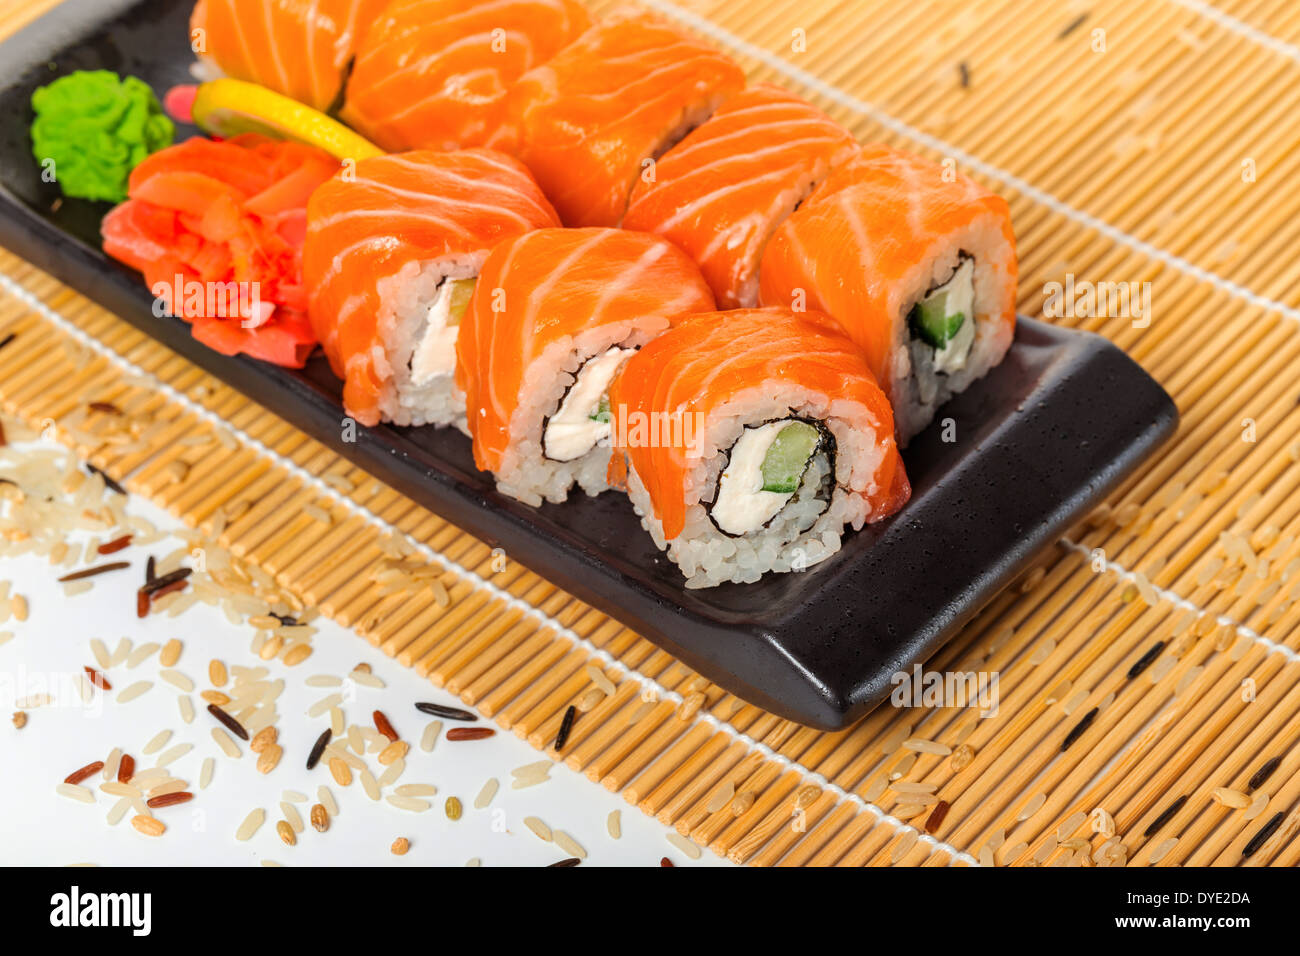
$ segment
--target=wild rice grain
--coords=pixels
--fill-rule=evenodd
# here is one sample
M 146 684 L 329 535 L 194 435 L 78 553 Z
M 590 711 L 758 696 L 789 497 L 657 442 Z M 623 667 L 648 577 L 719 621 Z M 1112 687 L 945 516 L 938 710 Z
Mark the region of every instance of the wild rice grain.
M 1242 851 L 1242 857 L 1247 858 L 1254 854 L 1280 826 L 1285 816 L 1284 812 L 1278 812 L 1265 824 L 1245 846 Z
M 104 766 L 104 761 L 96 761 L 75 771 L 67 776 L 63 782 L 69 785 L 75 785 L 80 783 L 91 776 L 103 770 Z
M 554 748 L 557 752 L 562 750 L 567 743 L 577 712 L 575 705 L 570 705 L 566 710 L 563 717 L 556 737 L 554 743 Z
M 1188 796 L 1184 795 L 1178 798 L 1149 825 L 1143 832 L 1143 836 L 1149 838 L 1159 831 L 1182 807 L 1186 802 Z
M 484 784 L 475 798 L 473 805 L 476 809 L 484 809 L 490 804 L 498 791 L 499 787 L 499 781 L 495 778 L 489 778 Z
M 94 577 L 102 574 L 125 569 L 130 567 L 130 562 L 114 562 L 83 569 L 62 576 L 57 579 L 60 583 L 74 582 Z
M 306 765 L 306 769 L 311 770 L 315 768 L 326 746 L 330 743 L 332 736 L 332 731 L 329 729 L 325 729 L 318 738 L 311 749 L 307 758 Z
M 400 738 L 400 736 L 385 715 L 380 710 L 375 710 L 372 715 L 373 722 L 377 731 L 387 737 L 390 741 L 397 742 Z
M 180 790 L 162 794 L 152 797 L 147 800 L 146 805 L 151 809 L 163 808 L 191 801 L 193 798 L 193 794 L 186 791 Z
M 1095 707 L 1082 717 L 1066 736 L 1061 746 L 1061 752 L 1065 752 L 1071 746 L 1079 739 L 1092 723 L 1098 715 L 1100 708 Z
M 1280 764 L 1281 760 L 1281 756 L 1276 756 L 1266 761 L 1252 776 L 1247 785 L 1248 791 L 1254 791 L 1260 788 L 1271 776 Z
M 924 825 L 925 832 L 932 834 L 935 833 L 942 824 L 950 808 L 950 804 L 946 801 L 941 800 L 934 808 Z
M 259 807 L 250 812 L 240 825 L 235 834 L 235 840 L 242 842 L 249 840 L 257 831 L 265 820 L 266 815 L 264 810 Z
M 419 711 L 428 715 L 445 719 L 471 722 L 478 721 L 478 716 L 470 711 L 427 702 L 417 702 L 414 707 Z
M 445 736 L 448 741 L 470 741 L 486 739 L 495 735 L 496 731 L 490 728 L 452 728 L 447 731 Z
M 242 740 L 248 741 L 250 737 L 247 731 L 241 723 L 219 706 L 214 704 L 210 704 L 207 708 L 208 712 L 233 733 Z

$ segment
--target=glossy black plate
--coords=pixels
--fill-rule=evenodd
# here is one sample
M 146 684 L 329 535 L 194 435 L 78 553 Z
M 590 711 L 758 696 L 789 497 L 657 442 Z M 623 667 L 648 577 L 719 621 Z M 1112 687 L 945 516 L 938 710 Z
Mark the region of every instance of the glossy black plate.
M 688 591 L 675 567 L 657 552 L 623 497 L 612 493 L 534 509 L 497 494 L 490 479 L 474 469 L 467 439 L 449 430 L 362 429 L 355 444 L 341 441 L 339 385 L 319 356 L 300 374 L 212 353 L 192 340 L 183 321 L 155 317 L 141 277 L 106 258 L 98 249 L 98 223 L 106 206 L 67 200 L 53 210 L 58 188 L 41 182 L 28 137 L 31 90 L 74 69 L 105 68 L 142 77 L 159 92 L 189 79 L 188 0 L 71 0 L 0 47 L 0 241 L 384 480 L 649 638 L 725 688 L 775 713 L 815 727 L 834 729 L 853 723 L 889 694 L 892 675 L 926 659 L 1067 527 L 1107 494 L 1176 428 L 1177 412 L 1166 393 L 1121 351 L 1099 338 L 1023 319 L 1006 362 L 941 412 L 956 422 L 956 442 L 944 443 L 937 425 L 917 438 L 904 456 L 915 494 L 906 509 L 885 523 L 847 537 L 839 554 L 806 572 L 770 576 L 757 584 Z

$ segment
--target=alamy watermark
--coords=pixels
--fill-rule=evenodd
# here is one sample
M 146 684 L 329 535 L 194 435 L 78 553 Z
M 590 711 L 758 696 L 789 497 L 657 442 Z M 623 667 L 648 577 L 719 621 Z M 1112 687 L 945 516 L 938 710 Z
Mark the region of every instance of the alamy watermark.
M 923 707 L 936 708 L 959 707 L 977 708 L 981 718 L 995 717 L 999 710 L 999 672 L 951 671 L 925 671 L 920 664 L 915 664 L 910 671 L 897 671 L 890 677 L 894 688 L 889 699 L 895 707 Z
M 153 311 L 155 316 L 160 317 L 239 319 L 242 328 L 257 328 L 265 322 L 273 310 L 272 303 L 263 304 L 260 294 L 260 282 L 220 281 L 201 282 L 176 273 L 171 281 L 157 281 L 150 290 L 155 297 Z
M 1145 329 L 1151 324 L 1151 282 L 1094 282 L 1087 280 L 1077 281 L 1073 273 L 1067 273 L 1063 283 L 1053 281 L 1045 283 L 1043 289 L 1045 297 L 1042 308 L 1043 315 L 1048 318 L 1072 317 L 1077 318 L 1130 318 L 1134 328 Z

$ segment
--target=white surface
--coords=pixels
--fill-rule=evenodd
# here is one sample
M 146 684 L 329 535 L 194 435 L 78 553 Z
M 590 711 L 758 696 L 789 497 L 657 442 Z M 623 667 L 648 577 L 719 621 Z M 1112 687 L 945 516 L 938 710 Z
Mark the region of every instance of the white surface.
M 667 841 L 669 830 L 599 785 L 557 763 L 548 782 L 522 790 L 511 789 L 511 770 L 544 758 L 512 733 L 502 731 L 485 741 L 451 742 L 441 738 L 430 754 L 418 745 L 428 718 L 412 707 L 416 700 L 463 706 L 352 633 L 320 618 L 312 656 L 297 668 L 260 660 L 249 651 L 252 628 L 231 626 L 219 609 L 200 604 L 175 619 L 161 614 L 137 620 L 133 599 L 149 552 L 160 558 L 174 547 L 162 541 L 146 549 L 133 547 L 103 560 L 131 560 L 133 568 L 99 577 L 92 592 L 67 599 L 54 581 L 59 573 L 38 557 L 0 558 L 0 578 L 30 601 L 30 619 L 0 623 L 14 638 L 0 647 L 0 751 L 4 756 L 0 824 L 0 864 L 255 865 L 266 859 L 285 865 L 462 865 L 475 856 L 485 865 L 546 865 L 569 856 L 552 843 L 544 843 L 523 824 L 532 815 L 574 837 L 589 853 L 583 865 L 656 865 L 663 855 L 683 865 L 728 865 L 707 851 L 695 862 Z M 439 788 L 429 812 L 413 813 L 369 800 L 356 779 L 348 789 L 337 786 L 324 763 L 309 773 L 304 767 L 308 749 L 330 720 L 306 717 L 307 708 L 336 689 L 306 687 L 305 679 L 316 674 L 343 676 L 362 660 L 388 685 L 382 690 L 358 686 L 344 709 L 348 722 L 369 724 L 370 711 L 381 708 L 412 747 L 401 783 L 431 783 Z M 162 728 L 174 732 L 163 750 L 187 741 L 195 748 L 168 768 L 197 794 L 194 802 L 154 811 L 169 827 L 161 838 L 144 837 L 130 825 L 131 812 L 114 828 L 105 818 L 118 798 L 98 791 L 100 773 L 84 783 L 97 789 L 95 805 L 77 803 L 54 792 L 66 775 L 119 747 L 135 756 L 138 770 L 153 766 L 158 755 L 144 756 L 141 749 Z M 278 703 L 283 761 L 270 775 L 260 775 L 245 743 L 241 759 L 226 758 L 210 735 L 215 722 L 197 692 L 208 687 L 208 662 L 216 656 L 231 665 L 269 666 L 271 679 L 283 677 L 287 685 Z M 96 666 L 88 642 L 97 636 L 112 650 L 124 636 L 138 645 L 180 637 L 185 647 L 176 668 L 194 681 L 195 719 L 187 726 L 179 714 L 177 689 L 157 676 L 161 668 L 156 653 L 132 671 L 123 664 L 106 674 L 114 688 L 85 705 L 70 684 L 84 665 Z M 282 791 L 297 790 L 310 798 L 296 806 L 305 820 L 319 785 L 329 785 L 342 812 L 325 834 L 306 827 L 293 848 L 283 845 L 275 833 Z M 18 731 L 10 721 L 16 698 L 50 691 L 56 703 L 28 710 L 28 725 Z M 250 841 L 237 843 L 233 833 L 254 806 L 266 810 L 266 821 Z M 179 528 L 177 521 L 135 498 L 130 510 L 165 528 Z M 496 777 L 501 787 L 488 809 L 473 809 L 473 802 L 487 778 Z M 115 694 L 140 679 L 155 683 L 142 697 L 117 705 Z M 446 819 L 442 806 L 449 795 L 459 797 L 465 809 L 459 822 Z M 201 762 L 210 755 L 216 763 L 208 789 L 197 789 Z M 607 836 L 606 817 L 619 810 L 624 835 L 616 841 Z M 388 847 L 400 835 L 411 840 L 411 852 L 399 859 Z

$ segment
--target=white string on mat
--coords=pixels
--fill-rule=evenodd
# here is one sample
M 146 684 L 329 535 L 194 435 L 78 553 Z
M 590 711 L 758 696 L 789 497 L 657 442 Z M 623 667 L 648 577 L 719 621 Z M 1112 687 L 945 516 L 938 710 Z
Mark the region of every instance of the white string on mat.
M 1201 0 L 1169 0 L 1173 3 L 1197 14 L 1229 31 L 1237 34 L 1284 57 L 1300 62 L 1300 47 L 1282 40 L 1212 5 Z
M 1215 616 L 1216 623 L 1232 627 L 1240 637 L 1244 637 L 1266 648 L 1269 653 L 1279 653 L 1291 663 L 1300 662 L 1300 653 L 1282 644 L 1278 643 L 1225 615 L 1219 614 Z M 1143 576 L 1144 581 L 1161 597 L 1177 607 L 1203 614 L 1212 612 L 1197 605 L 1189 599 L 1156 584 Z M 1137 583 L 1137 573 L 1129 570 L 1107 557 L 1106 564 L 1108 568 L 1114 570 L 1119 579 Z M 1092 557 L 1092 550 L 1063 536 L 1058 543 L 1088 558 Z
M 1137 237 L 1091 214 L 1067 203 L 1011 173 L 983 160 L 940 138 L 920 130 L 765 49 L 730 32 L 694 12 L 685 10 L 666 0 L 642 0 L 646 5 L 678 20 L 737 52 L 763 63 L 798 83 L 894 132 L 955 160 L 989 178 L 995 180 L 1059 214 L 1083 225 L 1116 242 L 1255 306 L 1268 309 L 1294 321 L 1300 321 L 1300 309 L 1256 293 L 1250 289 Z
M 425 557 L 488 592 L 503 605 L 533 619 L 610 667 L 619 669 L 645 691 L 653 691 L 658 699 L 681 704 L 683 696 L 632 670 L 609 654 L 544 612 L 517 597 L 402 531 L 298 464 L 287 459 L 268 446 L 98 340 L 40 300 L 30 290 L 7 275 L 0 273 L 0 287 L 78 342 L 119 367 L 128 374 L 165 395 L 201 419 L 239 438 L 244 444 L 286 470 L 317 492 L 385 533 L 398 535 Z M 919 841 L 950 854 L 948 866 L 960 861 L 979 867 L 978 859 L 888 814 L 882 808 L 783 755 L 703 709 L 692 718 L 730 736 L 788 771 L 793 771 L 842 800 L 855 804 L 898 832 L 916 830 Z

